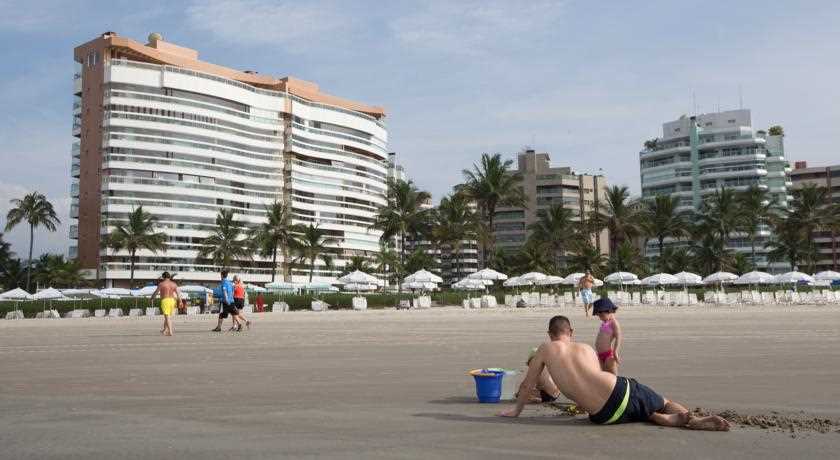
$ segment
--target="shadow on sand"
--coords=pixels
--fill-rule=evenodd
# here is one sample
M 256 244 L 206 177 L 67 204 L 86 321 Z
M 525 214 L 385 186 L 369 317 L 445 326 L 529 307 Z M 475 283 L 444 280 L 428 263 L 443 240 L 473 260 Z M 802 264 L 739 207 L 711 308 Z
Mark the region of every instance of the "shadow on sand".
M 462 414 L 442 413 L 417 413 L 412 415 L 416 417 L 422 417 L 435 419 L 441 421 L 449 421 L 472 422 L 495 424 L 510 424 L 533 425 L 556 426 L 578 426 L 591 425 L 586 418 L 565 416 L 550 416 L 524 417 L 512 418 L 496 416 L 474 416 Z

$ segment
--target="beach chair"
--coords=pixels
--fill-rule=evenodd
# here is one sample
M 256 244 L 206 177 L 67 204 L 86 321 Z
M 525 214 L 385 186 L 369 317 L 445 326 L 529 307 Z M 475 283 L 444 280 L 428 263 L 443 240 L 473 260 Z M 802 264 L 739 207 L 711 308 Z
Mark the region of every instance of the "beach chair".
M 760 293 L 760 299 L 761 304 L 770 305 L 775 304 L 775 299 L 772 292 L 769 292 L 765 291 Z
M 145 310 L 145 315 L 149 317 L 157 316 L 160 315 L 160 311 L 158 307 L 147 307 Z
M 86 318 L 90 317 L 90 311 L 85 309 L 75 309 L 66 313 L 64 317 L 67 318 Z
M 698 305 L 699 303 L 698 299 L 697 294 L 692 292 L 693 293 L 688 293 L 688 305 Z
M 94 317 L 99 318 L 106 317 L 107 315 L 107 311 L 104 309 L 98 309 L 94 310 Z
M 108 312 L 108 316 L 112 318 L 118 317 L 122 317 L 124 314 L 123 310 L 120 308 L 110 308 Z
M 196 306 L 189 306 L 191 307 L 187 307 L 186 312 L 185 314 L 189 316 L 198 315 L 200 312 L 200 307 Z
M 470 301 L 470 307 L 474 309 L 480 309 L 481 307 L 481 299 L 479 298 L 471 298 Z
M 566 305 L 573 305 L 574 303 L 574 298 L 573 293 L 569 292 L 564 292 L 563 297 L 563 303 Z
M 469 309 L 470 307 L 470 303 L 469 299 L 463 299 L 462 302 L 462 307 L 465 309 Z
M 24 315 L 22 311 L 20 310 L 15 309 L 6 313 L 5 318 L 7 320 L 24 319 Z
M 353 310 L 366 310 L 367 308 L 367 301 L 365 297 L 361 296 L 356 296 L 352 298 L 352 306 Z
M 512 300 L 513 296 L 508 294 L 507 293 L 504 297 L 504 305 L 508 306 L 512 305 Z
M 329 305 L 325 302 L 317 300 L 313 300 L 315 301 L 312 301 L 310 307 L 312 311 L 326 311 L 329 309 Z

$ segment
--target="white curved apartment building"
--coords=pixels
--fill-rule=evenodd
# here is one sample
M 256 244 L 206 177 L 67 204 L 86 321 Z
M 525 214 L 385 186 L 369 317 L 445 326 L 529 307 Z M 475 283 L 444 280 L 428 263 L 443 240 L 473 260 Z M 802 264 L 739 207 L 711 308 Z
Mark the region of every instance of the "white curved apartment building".
M 158 218 L 158 230 L 167 233 L 166 251 L 155 254 L 140 250 L 135 266 L 135 280 L 156 279 L 162 271 L 177 272 L 179 280 L 216 281 L 219 267 L 197 258 L 198 250 L 213 229 L 219 209 L 232 209 L 243 228 L 265 222 L 265 207 L 278 200 L 292 208 L 293 223 L 317 225 L 339 241 L 330 250 L 334 267 L 316 266 L 316 279 L 334 279 L 350 255 L 372 256 L 378 249 L 379 232 L 367 230 L 378 207 L 385 205 L 387 132 L 382 109 L 323 94 L 314 83 L 233 70 L 198 60 L 198 52 L 167 43 L 154 33 L 146 45 L 108 33 L 75 49 L 75 56 L 80 68 L 75 80 L 74 135 L 80 139 L 73 147 L 71 218 L 79 220 L 71 229 L 71 238 L 78 242 L 70 251 L 91 274 L 111 285 L 124 285 L 129 277 L 129 254 L 103 250 L 100 240 L 139 205 Z M 247 282 L 268 282 L 274 269 L 268 260 L 259 259 L 233 270 L 242 274 Z M 290 267 L 291 282 L 305 280 L 307 269 Z
M 751 113 L 747 108 L 680 118 L 663 124 L 663 136 L 657 140 L 656 145 L 640 152 L 640 166 L 642 198 L 651 198 L 660 195 L 677 196 L 680 201 L 679 212 L 698 211 L 704 197 L 722 189 L 742 191 L 754 184 L 767 191 L 769 199 L 784 207 L 790 199 L 790 169 L 784 153 L 783 135 L 769 135 L 764 131 L 754 131 L 751 125 Z M 770 228 L 764 228 L 759 233 L 756 245 L 758 267 L 770 270 L 777 268 L 768 262 L 764 243 L 770 235 Z M 729 249 L 746 253 L 752 252 L 746 235 L 734 234 L 729 242 Z M 655 242 L 648 242 L 647 255 L 658 255 L 658 248 Z

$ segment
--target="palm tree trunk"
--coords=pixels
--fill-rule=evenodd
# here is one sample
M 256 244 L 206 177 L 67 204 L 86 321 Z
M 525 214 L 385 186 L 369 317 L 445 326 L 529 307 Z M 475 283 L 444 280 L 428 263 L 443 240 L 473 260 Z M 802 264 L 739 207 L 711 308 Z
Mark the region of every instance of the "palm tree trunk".
M 131 251 L 130 256 L 130 281 L 129 288 L 133 288 L 134 284 L 133 285 L 134 277 L 134 273 L 135 257 L 136 251 Z
M 490 249 L 495 253 L 495 235 L 493 226 L 494 220 L 495 206 L 493 209 L 489 209 L 489 214 L 488 218 L 489 222 L 489 237 L 491 245 Z M 487 268 L 487 255 L 486 251 L 483 258 L 483 264 L 482 268 Z
M 659 238 L 658 236 L 658 243 L 659 255 L 657 267 L 659 271 L 663 271 L 662 267 L 663 263 L 664 241 L 664 237 L 660 236 Z
M 753 233 L 750 238 L 751 244 L 751 256 L 752 260 L 753 270 L 757 269 L 756 259 L 755 240 L 755 234 Z
M 400 270 L 397 277 L 398 291 L 397 304 L 399 305 L 402 290 L 402 282 L 404 278 L 405 262 L 404 264 L 405 252 L 405 233 L 400 231 Z
M 28 292 L 30 288 L 30 284 L 32 264 L 32 259 L 34 240 L 34 225 L 30 223 L 30 236 L 29 251 L 29 255 L 27 269 L 27 274 L 26 291 Z
M 277 251 L 278 249 L 276 244 L 274 247 L 273 253 L 272 264 L 271 283 L 274 283 L 277 269 Z
M 311 285 L 313 277 L 314 269 L 316 258 L 313 256 L 311 259 L 310 265 L 309 276 L 309 282 Z

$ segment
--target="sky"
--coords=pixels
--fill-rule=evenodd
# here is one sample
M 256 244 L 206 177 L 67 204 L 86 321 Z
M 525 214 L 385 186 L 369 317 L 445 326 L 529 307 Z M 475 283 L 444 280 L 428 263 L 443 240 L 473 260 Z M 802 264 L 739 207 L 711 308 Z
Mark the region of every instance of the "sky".
M 604 174 L 610 184 L 627 185 L 635 194 L 640 191 L 638 153 L 644 140 L 661 135 L 661 124 L 685 114 L 749 107 L 755 128 L 783 125 L 788 160 L 807 160 L 811 166 L 840 163 L 835 133 L 840 122 L 840 4 L 828 1 L 720 1 L 688 2 L 574 1 L 328 1 L 234 0 L 171 1 L 12 1 L 0 0 L 0 162 L 0 227 L 4 226 L 9 200 L 36 190 L 50 198 L 63 222 L 56 233 L 36 232 L 35 252 L 67 252 L 68 239 L 72 102 L 73 48 L 108 30 L 144 42 L 150 32 L 160 32 L 167 41 L 199 50 L 201 60 L 277 76 L 289 75 L 316 82 L 324 92 L 386 108 L 390 147 L 416 184 L 439 199 L 462 179 L 462 170 L 473 166 L 482 153 L 500 153 L 511 160 L 526 146 L 549 153 L 555 166 L 571 166 L 575 171 Z M 3 235 L 19 255 L 26 257 L 29 229 L 20 227 Z

